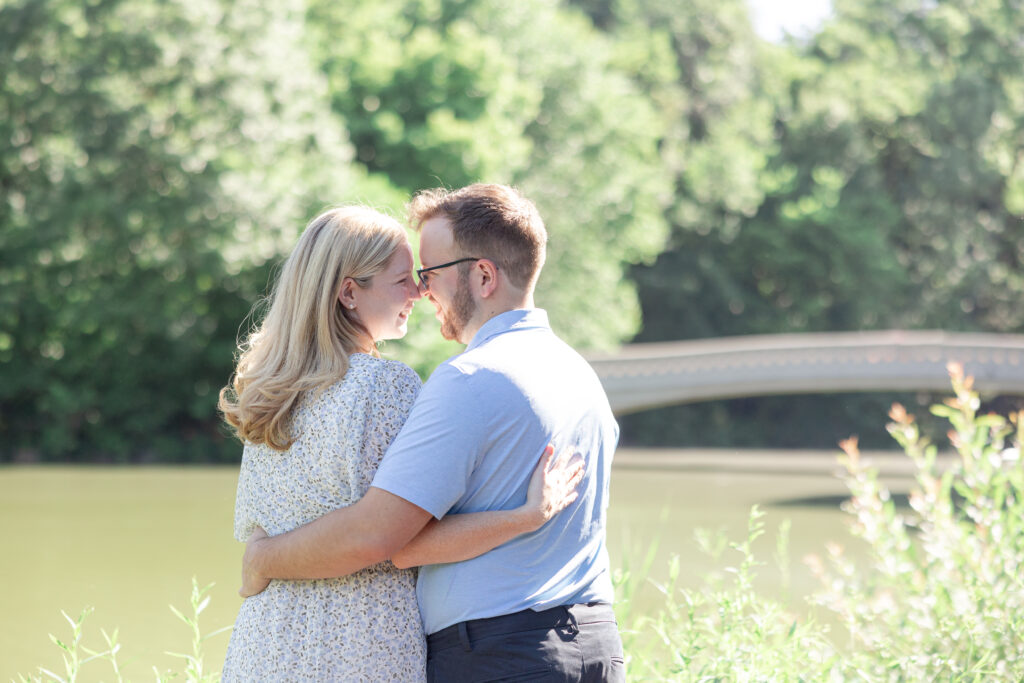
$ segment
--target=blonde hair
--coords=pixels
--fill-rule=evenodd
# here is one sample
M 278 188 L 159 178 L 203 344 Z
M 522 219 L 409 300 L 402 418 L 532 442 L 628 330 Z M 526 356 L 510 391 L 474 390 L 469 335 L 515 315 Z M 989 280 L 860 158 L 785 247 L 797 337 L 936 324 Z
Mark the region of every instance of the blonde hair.
M 269 298 L 269 311 L 260 325 L 239 346 L 240 355 L 231 382 L 221 390 L 218 405 L 225 419 L 241 440 L 285 451 L 294 441 L 290 433 L 290 416 L 302 392 L 322 389 L 343 378 L 349 366 L 349 355 L 374 343 L 366 329 L 351 318 L 338 299 L 343 279 L 351 276 L 362 288 L 368 286 L 372 277 L 384 269 L 407 235 L 396 220 L 368 208 L 351 206 L 331 209 L 314 218 L 305 229 L 283 267 Z

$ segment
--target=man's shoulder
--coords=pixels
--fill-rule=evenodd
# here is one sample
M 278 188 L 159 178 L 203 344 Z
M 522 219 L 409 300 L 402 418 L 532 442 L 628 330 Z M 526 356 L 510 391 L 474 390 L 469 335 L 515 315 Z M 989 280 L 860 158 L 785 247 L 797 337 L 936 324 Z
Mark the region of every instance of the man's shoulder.
M 463 382 L 469 381 L 481 370 L 494 365 L 494 360 L 489 350 L 489 345 L 485 344 L 481 346 L 470 348 L 449 358 L 438 366 L 431 375 L 430 380 Z
M 583 366 L 590 368 L 589 364 L 577 350 L 548 327 L 536 327 L 495 338 L 492 344 L 480 349 L 488 353 L 490 362 L 516 367 L 524 365 L 546 365 L 552 363 L 567 371 Z
M 448 359 L 439 365 L 431 374 L 424 384 L 420 397 L 441 397 L 445 402 L 450 404 L 458 400 L 459 396 L 465 396 L 467 400 L 472 401 L 481 393 L 479 386 L 483 378 L 479 372 L 481 365 L 472 357 L 466 358 L 464 353 Z
M 595 375 L 591 366 L 581 354 L 548 327 L 533 327 L 533 328 L 513 330 L 497 335 L 451 359 L 437 369 L 436 373 L 446 366 L 444 376 L 449 378 L 462 377 L 471 384 L 507 381 L 516 382 L 515 378 L 540 372 L 549 375 L 552 379 Z

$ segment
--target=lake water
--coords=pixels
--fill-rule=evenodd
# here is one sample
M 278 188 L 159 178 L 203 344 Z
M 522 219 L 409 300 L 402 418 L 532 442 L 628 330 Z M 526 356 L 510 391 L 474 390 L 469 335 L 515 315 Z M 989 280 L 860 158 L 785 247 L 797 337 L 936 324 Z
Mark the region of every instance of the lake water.
M 48 632 L 67 640 L 71 632 L 60 611 L 76 616 L 86 605 L 96 608 L 85 623 L 83 644 L 96 649 L 104 645 L 100 630 L 118 628 L 122 650 L 119 658 L 126 680 L 154 680 L 153 669 L 183 671 L 183 664 L 163 651 L 191 652 L 191 632 L 170 612 L 169 603 L 187 612 L 192 576 L 203 585 L 213 582 L 212 601 L 199 621 L 205 633 L 232 623 L 241 601 L 235 593 L 242 546 L 231 539 L 236 468 L 181 468 L 51 467 L 0 467 L 0 538 L 4 539 L 0 571 L 0 682 L 35 672 L 38 665 L 63 672 L 59 649 L 49 641 Z M 655 579 L 665 576 L 670 555 L 682 557 L 683 586 L 695 587 L 703 576 L 733 561 L 728 551 L 717 563 L 700 553 L 693 537 L 696 529 L 722 530 L 734 541 L 744 539 L 750 506 L 758 503 L 766 513 L 767 535 L 754 548 L 768 565 L 759 569 L 758 590 L 791 603 L 798 614 L 805 614 L 804 599 L 815 587 L 801 559 L 809 553 L 821 553 L 830 539 L 852 546 L 838 502 L 847 491 L 836 475 L 835 453 L 639 450 L 622 449 L 617 457 L 613 476 L 608 538 L 613 567 L 637 566 L 654 541 L 659 549 L 651 571 Z M 787 518 L 791 523 L 789 580 L 772 564 L 777 527 Z M 894 491 L 905 490 L 908 481 L 902 458 L 877 455 L 884 477 Z M 227 632 L 206 641 L 207 667 L 220 669 L 228 639 Z M 85 664 L 80 681 L 112 680 L 111 669 L 104 661 Z M 658 596 L 653 590 L 642 596 L 641 607 L 656 609 Z

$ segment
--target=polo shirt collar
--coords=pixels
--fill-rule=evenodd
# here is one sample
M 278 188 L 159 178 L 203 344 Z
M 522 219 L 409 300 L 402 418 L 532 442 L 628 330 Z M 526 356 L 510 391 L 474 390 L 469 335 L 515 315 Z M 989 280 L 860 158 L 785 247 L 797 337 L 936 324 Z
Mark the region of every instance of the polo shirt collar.
M 510 331 L 534 328 L 540 328 L 549 329 L 550 327 L 546 311 L 538 308 L 531 309 L 515 309 L 496 315 L 486 322 L 476 333 L 466 348 L 466 352 L 483 344 L 491 338 Z

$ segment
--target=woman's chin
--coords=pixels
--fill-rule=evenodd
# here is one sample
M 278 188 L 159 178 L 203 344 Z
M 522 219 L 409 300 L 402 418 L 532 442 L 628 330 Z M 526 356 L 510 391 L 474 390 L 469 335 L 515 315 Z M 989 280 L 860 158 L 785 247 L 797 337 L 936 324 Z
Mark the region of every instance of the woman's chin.
M 408 328 L 406 324 L 402 324 L 391 331 L 383 334 L 375 340 L 375 345 L 379 346 L 382 343 L 391 340 L 395 340 L 404 338 L 408 332 Z

